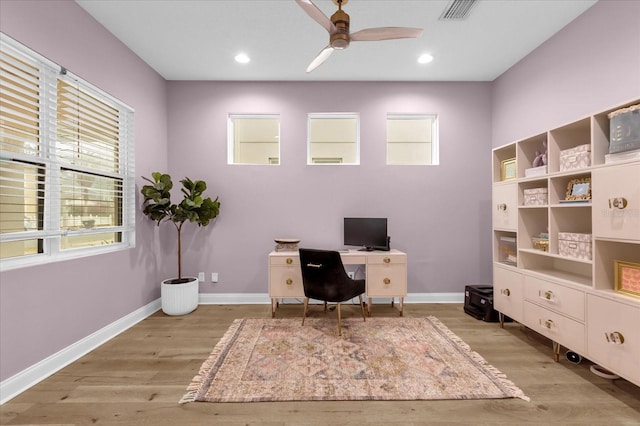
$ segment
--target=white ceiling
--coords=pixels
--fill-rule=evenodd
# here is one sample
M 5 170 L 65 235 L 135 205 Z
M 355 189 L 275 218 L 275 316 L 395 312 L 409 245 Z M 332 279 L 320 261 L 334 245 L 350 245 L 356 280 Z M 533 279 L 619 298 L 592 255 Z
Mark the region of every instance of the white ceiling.
M 294 0 L 76 0 L 76 2 L 167 80 L 312 81 L 492 81 L 594 4 L 597 0 L 480 0 L 465 21 L 440 21 L 439 17 L 449 4 L 451 0 L 350 0 L 343 8 L 351 17 L 351 32 L 372 27 L 398 26 L 425 28 L 421 38 L 383 41 L 353 42 L 346 50 L 334 52 L 326 62 L 310 74 L 305 73 L 306 67 L 328 43 L 328 32 L 308 16 Z M 331 0 L 312 0 L 329 17 L 337 8 Z M 243 65 L 235 62 L 234 57 L 239 51 L 251 56 L 251 62 Z M 417 57 L 423 53 L 431 53 L 435 59 L 429 64 L 417 64 Z

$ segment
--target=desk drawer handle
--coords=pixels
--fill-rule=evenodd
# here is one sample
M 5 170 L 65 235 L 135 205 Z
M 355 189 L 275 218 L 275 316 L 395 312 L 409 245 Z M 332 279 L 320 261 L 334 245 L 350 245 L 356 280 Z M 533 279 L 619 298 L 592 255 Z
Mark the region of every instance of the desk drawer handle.
M 499 204 L 498 203 L 497 208 L 498 210 L 505 211 L 507 210 L 507 204 L 503 203 Z
M 389 278 L 384 278 L 383 280 L 384 284 L 388 285 L 389 283 L 390 285 L 391 281 Z
M 501 290 L 501 294 L 505 296 L 510 296 L 510 290 L 507 288 Z
M 548 328 L 546 329 L 551 329 L 554 325 L 554 324 L 553 320 L 549 319 L 545 321 L 544 322 L 544 327 Z M 541 321 L 542 323 L 542 320 Z
M 293 259 L 291 258 L 287 258 L 286 261 L 287 265 L 288 263 L 289 265 L 293 263 Z
M 388 264 L 389 263 L 391 262 L 391 259 L 388 257 L 384 257 L 383 262 Z
M 623 344 L 624 342 L 624 336 L 619 332 L 615 331 L 610 333 L 605 332 L 605 336 L 608 342 L 614 344 Z
M 551 301 L 554 299 L 554 295 L 552 291 L 548 290 L 543 293 L 541 293 L 541 298 L 544 300 Z
M 623 197 L 615 197 L 617 198 L 612 198 L 608 200 L 609 202 L 609 208 L 613 208 L 622 209 L 626 208 L 628 204 L 627 199 Z
M 288 285 L 292 285 L 293 284 L 293 280 L 290 278 L 289 277 L 286 281 L 287 286 Z

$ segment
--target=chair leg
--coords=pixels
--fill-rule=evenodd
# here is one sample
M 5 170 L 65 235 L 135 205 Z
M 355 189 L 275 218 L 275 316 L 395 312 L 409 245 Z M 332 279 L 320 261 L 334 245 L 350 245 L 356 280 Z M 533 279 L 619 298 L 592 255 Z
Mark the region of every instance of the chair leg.
M 341 304 L 339 303 L 337 303 L 337 307 L 338 325 L 338 332 L 339 336 L 342 336 L 341 329 Z
M 304 323 L 307 313 L 309 298 L 305 298 L 304 301 L 303 317 L 302 321 L 302 325 L 303 327 Z
M 362 313 L 363 319 L 366 322 L 365 308 L 364 307 L 362 295 L 359 295 L 359 300 Z
M 324 301 L 324 312 L 328 312 L 327 311 L 328 306 L 327 301 Z

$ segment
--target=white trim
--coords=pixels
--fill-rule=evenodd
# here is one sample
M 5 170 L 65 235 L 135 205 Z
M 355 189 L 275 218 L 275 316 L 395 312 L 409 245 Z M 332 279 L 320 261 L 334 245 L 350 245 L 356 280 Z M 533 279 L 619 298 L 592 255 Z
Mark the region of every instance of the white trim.
M 148 304 L 110 324 L 5 380 L 0 383 L 0 406 L 93 350 L 161 309 L 161 300 L 158 299 Z M 270 305 L 271 301 L 267 293 L 245 293 L 241 294 L 227 293 L 205 293 L 199 295 L 199 304 L 204 305 L 261 304 Z M 460 293 L 418 293 L 408 294 L 404 300 L 404 304 L 419 303 L 464 303 L 464 293 Z M 282 299 L 280 303 L 302 303 L 302 301 L 294 298 Z M 386 303 L 387 299 L 374 299 L 374 303 Z
M 21 393 L 103 344 L 124 331 L 158 311 L 161 307 L 160 298 L 150 303 L 108 325 L 50 356 L 7 379 L 0 382 L 0 405 L 12 399 Z
M 270 299 L 268 293 L 248 293 L 244 294 L 222 293 L 201 293 L 199 296 L 199 304 L 218 304 L 222 305 L 233 304 L 270 304 Z M 404 304 L 419 303 L 464 303 L 464 292 L 457 293 L 411 293 L 406 296 L 404 300 Z M 301 303 L 302 299 L 291 298 L 281 299 L 281 303 Z M 390 299 L 378 298 L 372 300 L 375 303 L 385 303 Z

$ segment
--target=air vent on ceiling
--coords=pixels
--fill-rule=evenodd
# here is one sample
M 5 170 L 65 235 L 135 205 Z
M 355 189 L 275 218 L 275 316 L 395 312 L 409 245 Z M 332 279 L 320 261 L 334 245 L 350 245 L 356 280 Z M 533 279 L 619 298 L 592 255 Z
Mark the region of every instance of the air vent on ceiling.
M 439 18 L 439 20 L 450 21 L 458 21 L 467 19 L 469 15 L 471 10 L 476 4 L 479 0 L 452 0 L 445 9 Z

